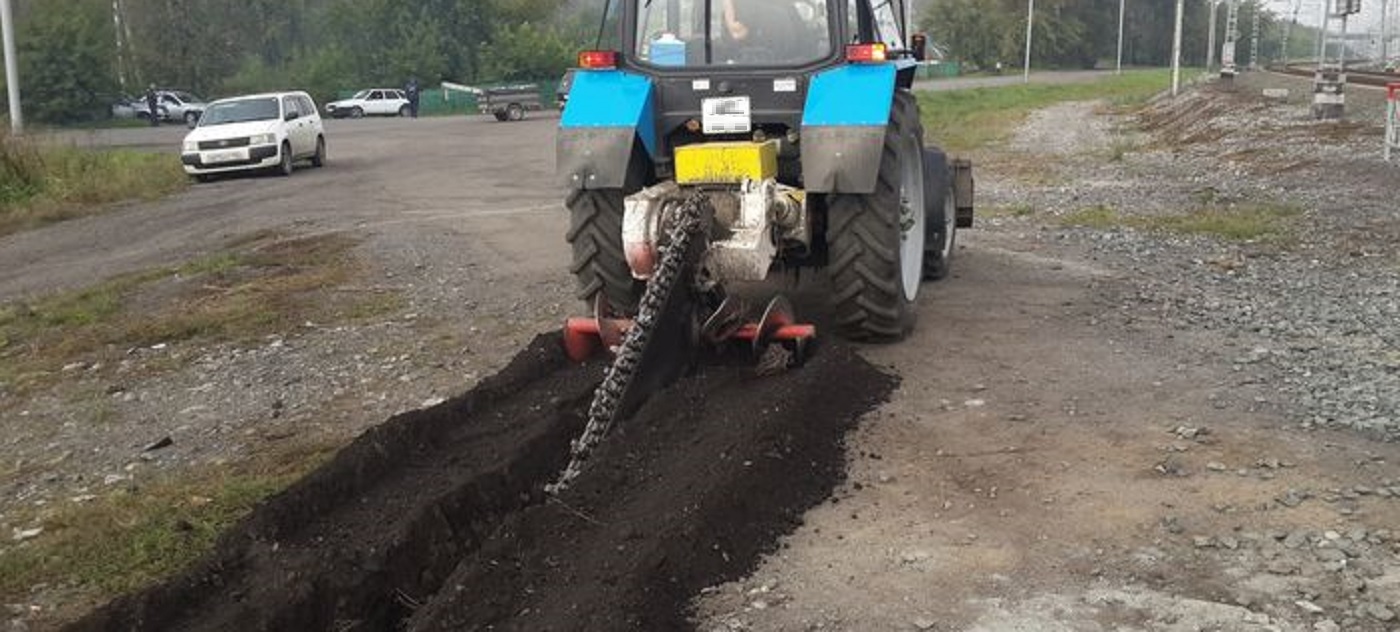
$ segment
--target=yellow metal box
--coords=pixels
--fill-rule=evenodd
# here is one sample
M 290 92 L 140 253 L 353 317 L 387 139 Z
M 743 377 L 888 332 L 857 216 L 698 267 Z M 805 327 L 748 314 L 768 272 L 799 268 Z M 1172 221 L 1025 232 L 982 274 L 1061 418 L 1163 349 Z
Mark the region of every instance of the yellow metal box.
M 718 142 L 695 144 L 678 147 L 675 151 L 676 181 L 682 185 L 739 183 L 745 179 L 756 180 L 776 178 L 778 145 L 775 140 L 760 142 L 739 141 L 735 142 Z

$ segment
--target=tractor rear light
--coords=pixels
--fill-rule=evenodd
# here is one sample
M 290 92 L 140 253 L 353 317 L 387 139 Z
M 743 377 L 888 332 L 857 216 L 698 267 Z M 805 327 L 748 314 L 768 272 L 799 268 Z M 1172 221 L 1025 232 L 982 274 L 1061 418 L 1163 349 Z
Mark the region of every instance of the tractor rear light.
M 846 59 L 851 62 L 864 63 L 877 63 L 887 61 L 887 46 L 883 43 L 864 43 L 860 44 L 851 44 L 846 46 Z
M 612 69 L 616 67 L 617 55 L 616 51 L 602 50 L 589 50 L 580 52 L 578 56 L 578 67 L 585 69 Z

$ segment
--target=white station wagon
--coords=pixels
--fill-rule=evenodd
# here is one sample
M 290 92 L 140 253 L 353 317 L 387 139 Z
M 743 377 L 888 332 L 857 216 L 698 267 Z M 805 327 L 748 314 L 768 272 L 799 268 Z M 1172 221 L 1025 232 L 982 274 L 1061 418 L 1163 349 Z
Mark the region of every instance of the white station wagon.
M 394 116 L 409 116 L 411 112 L 410 102 L 400 89 L 363 89 L 350 98 L 326 103 L 326 113 L 333 118 L 358 118 L 369 115 Z
M 313 100 L 304 92 L 282 92 L 235 97 L 218 100 L 208 105 L 197 126 L 186 135 L 182 149 L 182 162 L 187 173 L 202 182 L 212 175 L 234 171 L 270 169 L 283 175 L 291 175 L 296 160 L 308 159 L 313 166 L 323 166 L 326 159 L 326 146 L 323 123 Z

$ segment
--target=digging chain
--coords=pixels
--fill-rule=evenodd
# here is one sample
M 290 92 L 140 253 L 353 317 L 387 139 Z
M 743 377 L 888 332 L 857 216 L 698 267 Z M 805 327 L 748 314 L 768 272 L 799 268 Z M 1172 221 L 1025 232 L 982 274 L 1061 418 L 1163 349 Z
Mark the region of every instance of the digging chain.
M 669 224 L 666 234 L 668 242 L 663 248 L 660 262 L 645 288 L 633 326 L 626 333 L 613 361 L 606 371 L 603 381 L 595 391 L 588 412 L 588 419 L 582 435 L 571 443 L 571 459 L 555 483 L 546 485 L 545 492 L 553 494 L 563 491 L 579 476 L 590 454 L 602 440 L 615 420 L 627 388 L 632 380 L 661 313 L 677 282 L 682 278 L 691 239 L 698 233 L 701 226 L 701 205 L 707 202 L 706 196 L 697 193 L 683 201 L 666 218 Z

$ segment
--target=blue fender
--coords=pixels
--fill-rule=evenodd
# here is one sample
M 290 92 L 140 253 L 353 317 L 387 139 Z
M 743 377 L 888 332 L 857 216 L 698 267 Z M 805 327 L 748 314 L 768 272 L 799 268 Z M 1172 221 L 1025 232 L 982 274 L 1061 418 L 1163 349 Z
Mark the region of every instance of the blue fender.
M 801 157 L 804 189 L 816 193 L 845 193 L 866 194 L 874 191 L 896 86 L 897 63 L 849 64 L 813 76 L 806 98 L 801 127 Z
M 578 70 L 575 74 L 556 138 L 557 168 L 565 186 L 576 189 L 622 188 L 634 158 L 633 147 L 638 139 L 648 154 L 655 156 L 658 149 L 654 109 L 654 85 L 645 77 L 616 70 Z

